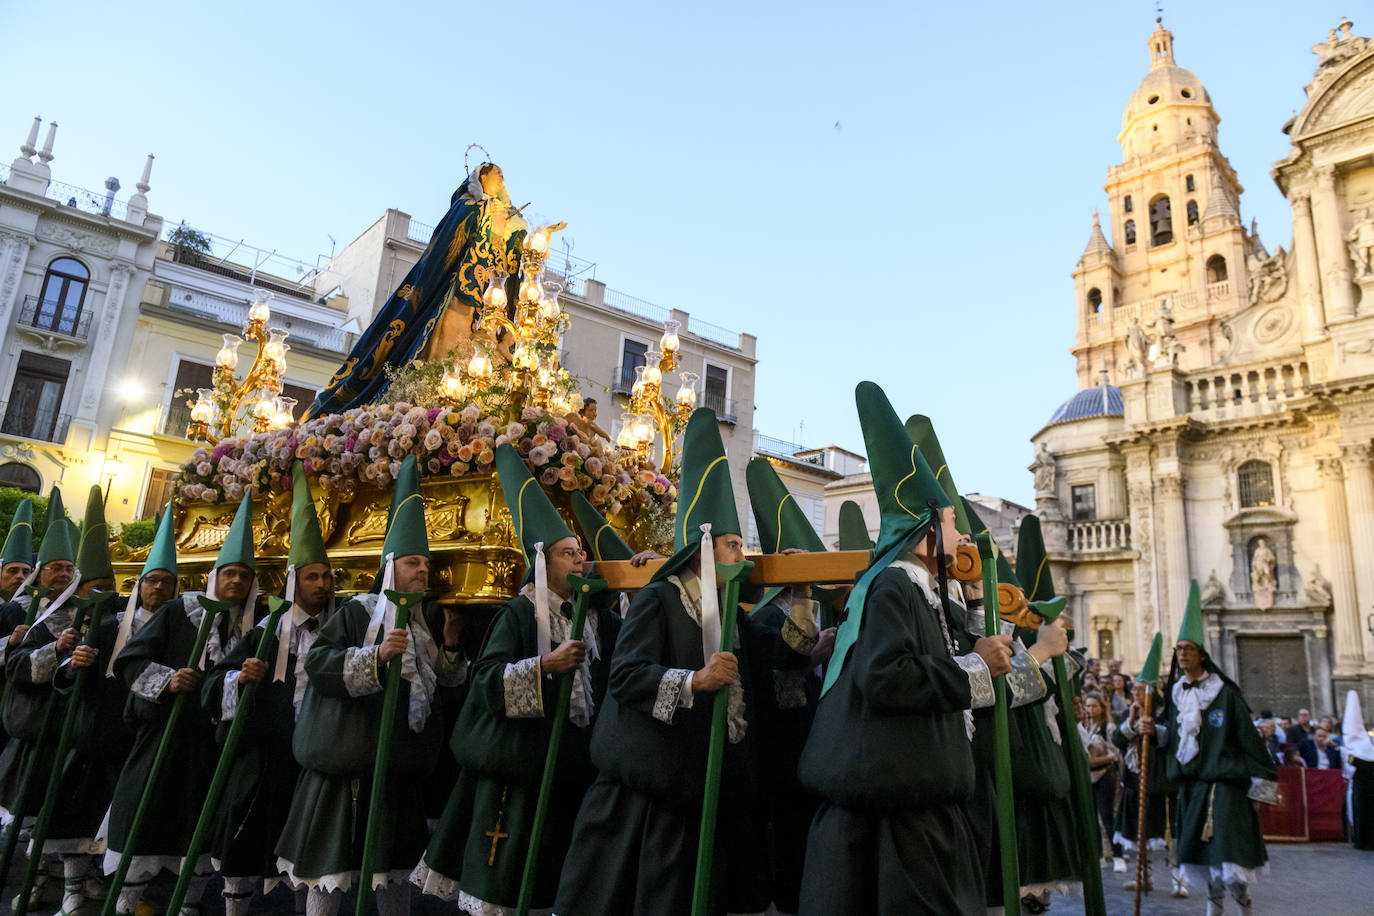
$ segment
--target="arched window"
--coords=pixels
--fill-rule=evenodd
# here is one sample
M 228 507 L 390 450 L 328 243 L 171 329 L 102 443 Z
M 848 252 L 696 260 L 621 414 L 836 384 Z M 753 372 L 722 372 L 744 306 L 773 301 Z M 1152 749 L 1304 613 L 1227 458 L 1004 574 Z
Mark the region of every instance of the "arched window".
M 1094 287 L 1088 291 L 1087 298 L 1088 304 L 1091 312 L 1095 314 L 1100 313 L 1102 306 L 1102 294 L 1099 288 Z
M 1134 245 L 1136 242 L 1136 228 L 1133 220 L 1127 220 L 1124 225 L 1125 241 L 1127 245 Z
M 1187 225 L 1192 226 L 1197 225 L 1199 221 L 1199 213 L 1198 206 L 1195 200 L 1189 200 L 1186 205 L 1186 209 Z
M 1207 259 L 1205 266 L 1207 281 L 1209 284 L 1222 282 L 1228 280 L 1228 273 L 1226 261 L 1224 257 L 1220 255 L 1214 255 Z
M 70 335 L 74 334 L 78 326 L 90 275 L 86 267 L 75 259 L 63 257 L 55 260 L 48 267 L 32 322 L 34 327 Z
M 1240 504 L 1242 508 L 1266 507 L 1274 505 L 1274 491 L 1272 469 L 1269 463 L 1259 460 L 1252 460 L 1244 463 L 1238 468 L 1238 477 Z
M 1123 210 L 1125 213 L 1129 213 L 1133 212 L 1133 201 L 1131 195 L 1125 195 L 1123 199 Z
M 38 472 L 30 465 L 20 462 L 11 462 L 0 465 L 0 486 L 16 488 L 28 492 L 37 493 L 41 492 L 41 478 Z
M 1157 246 L 1173 242 L 1171 208 L 1169 198 L 1164 195 L 1159 195 L 1150 201 L 1148 211 L 1150 223 L 1150 246 Z
M 1189 193 L 1195 192 L 1195 183 L 1193 175 L 1190 174 L 1185 177 L 1185 190 Z M 1185 94 L 1188 90 L 1184 90 Z

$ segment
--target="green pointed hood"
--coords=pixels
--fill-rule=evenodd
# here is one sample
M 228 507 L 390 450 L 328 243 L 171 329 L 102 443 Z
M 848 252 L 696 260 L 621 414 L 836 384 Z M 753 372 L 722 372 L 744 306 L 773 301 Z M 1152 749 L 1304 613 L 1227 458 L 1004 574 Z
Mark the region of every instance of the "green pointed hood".
M 302 462 L 298 460 L 293 464 L 293 500 L 291 521 L 290 544 L 287 565 L 298 569 L 311 564 L 329 562 L 311 492 Z
M 558 541 L 574 535 L 541 486 L 533 477 L 522 459 L 509 442 L 496 446 L 494 463 L 512 522 L 527 570 L 532 570 L 536 545 L 542 543 L 546 550 Z
M 252 524 L 252 497 L 251 492 L 243 497 L 217 557 L 213 568 L 217 569 L 233 563 L 240 563 L 255 571 L 256 567 L 254 551 L 254 534 Z
M 583 542 L 593 561 L 629 560 L 635 552 L 620 536 L 612 526 L 592 505 L 581 490 L 573 491 L 571 499 L 573 514 L 582 533 Z
M 908 418 L 905 424 L 906 431 L 923 455 L 947 497 L 955 508 L 956 524 L 960 534 L 973 535 L 972 523 L 966 512 L 964 503 L 954 482 L 946 460 L 930 419 L 926 416 L 917 414 Z
M 763 552 L 771 554 L 794 548 L 810 552 L 823 552 L 826 548 L 795 499 L 783 483 L 771 463 L 764 457 L 754 457 L 746 468 L 746 479 L 749 496 Z
M 1190 641 L 1206 652 L 1205 637 L 1200 598 L 1200 592 L 1197 580 L 1192 579 L 1186 609 L 1178 636 L 1178 641 Z
M 177 575 L 177 558 L 176 554 L 174 512 L 170 502 L 163 511 L 147 558 L 140 574 L 140 578 L 157 569 L 165 570 L 175 576 Z
M 708 408 L 699 408 L 691 414 L 684 433 L 674 532 L 674 555 L 654 574 L 653 581 L 659 581 L 678 572 L 700 550 L 701 525 L 710 523 L 712 537 L 742 533 L 735 502 L 728 461 L 720 435 L 718 421 L 714 412 Z
M 403 461 L 394 485 L 393 497 L 388 517 L 388 527 L 381 556 L 393 555 L 397 558 L 412 555 L 429 556 L 429 549 L 423 500 L 419 485 L 418 466 L 414 455 L 408 455 Z
M 33 561 L 33 509 L 32 500 L 26 498 L 20 502 L 15 511 L 3 548 L 0 552 L 0 567 L 17 562 L 28 564 Z
M 37 559 L 39 564 L 60 560 L 75 562 L 75 554 L 72 535 L 75 527 L 69 520 L 60 517 L 54 522 L 50 514 L 47 529 L 40 546 Z
M 875 552 L 880 556 L 907 542 L 933 520 L 934 510 L 950 507 L 951 503 L 926 460 L 910 437 L 882 389 L 874 383 L 865 381 L 856 386 L 855 398 L 874 488 L 878 501 L 881 523 Z
M 842 551 L 869 550 L 874 546 L 861 507 L 852 500 L 846 500 L 841 504 L 838 521 L 838 549 Z
M 48 530 L 51 529 L 55 520 L 67 518 L 61 493 L 56 484 L 51 487 L 48 498 L 43 536 L 46 537 Z
M 1159 683 L 1159 671 L 1162 654 L 1162 633 L 1156 633 L 1140 673 L 1136 681 L 1154 686 Z
M 1055 620 L 1066 606 L 1067 598 L 1057 593 L 1044 544 L 1040 519 L 1032 513 L 1021 520 L 1018 536 L 1017 565 L 1022 586 L 1033 610 L 1048 622 Z
M 90 489 L 76 557 L 76 565 L 84 582 L 96 579 L 113 578 L 114 572 L 111 562 L 109 547 L 110 534 L 104 512 L 104 496 L 100 485 L 93 485 Z

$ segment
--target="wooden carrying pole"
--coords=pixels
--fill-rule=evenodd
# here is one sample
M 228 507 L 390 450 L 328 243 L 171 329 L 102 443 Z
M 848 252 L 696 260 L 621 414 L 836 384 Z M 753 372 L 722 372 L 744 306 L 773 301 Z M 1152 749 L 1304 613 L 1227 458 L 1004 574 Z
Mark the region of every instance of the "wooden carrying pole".
M 402 662 L 402 655 L 396 655 L 386 663 L 384 692 L 374 769 L 371 782 L 368 815 L 355 909 L 356 916 L 365 916 L 371 908 L 373 896 L 372 880 L 381 824 L 381 813 L 394 726 L 395 713 L 398 702 Z M 395 598 L 408 597 L 388 591 L 383 598 L 396 604 L 394 629 L 408 629 L 410 615 L 408 603 L 397 602 Z
M 711 871 L 728 717 L 729 684 L 716 690 L 713 698 L 705 780 L 705 785 L 691 916 L 708 916 Z M 730 652 L 734 650 L 740 580 L 754 568 L 752 563 L 746 561 L 730 565 L 716 565 L 717 582 L 725 586 L 725 594 L 721 609 L 721 629 L 720 652 Z M 702 562 L 713 562 L 712 557 L 702 556 Z
M 179 913 L 194 874 L 194 865 L 207 838 L 224 792 L 235 755 L 253 707 L 260 681 L 251 681 L 244 685 L 211 782 L 187 851 L 183 858 L 177 881 L 166 908 L 167 913 Z M 265 661 L 268 651 L 273 645 L 280 616 L 290 607 L 291 603 L 272 595 L 268 600 L 270 605 L 269 615 L 264 625 L 264 630 L 254 657 L 259 661 Z
M 535 814 L 517 905 L 517 916 L 527 916 L 532 902 L 541 838 L 552 793 L 554 779 L 562 736 L 569 711 L 574 671 L 567 671 L 559 677 L 559 689 Z M 569 573 L 568 582 L 576 594 L 569 639 L 582 640 L 588 606 L 591 596 L 607 587 L 607 583 L 600 579 L 590 579 Z
M 996 811 L 1001 862 L 1003 901 L 1007 913 L 1020 912 L 1020 878 L 1014 804 L 1005 675 L 993 678 L 995 695 L 994 720 L 994 771 Z M 999 598 L 995 556 L 990 535 L 984 532 L 975 536 L 982 561 L 985 627 L 987 636 L 997 636 L 1000 632 Z
M 1138 758 L 1139 794 L 1138 805 L 1136 883 L 1134 902 L 1134 916 L 1140 916 L 1142 893 L 1148 893 L 1149 871 L 1147 816 L 1147 806 L 1148 802 L 1147 783 L 1149 755 L 1154 736 L 1152 731 L 1148 734 L 1142 731 L 1138 738 Z M 1143 717 L 1151 717 L 1154 693 L 1153 684 L 1149 684 L 1145 696 L 1142 713 Z
M 51 824 L 66 758 L 74 739 L 75 726 L 80 710 L 83 692 L 94 667 L 76 669 L 51 771 L 32 835 L 31 852 L 25 877 L 13 910 L 15 916 L 24 916 L 28 912 L 29 900 L 42 859 L 42 852 Z M 108 599 L 98 592 L 93 594 L 90 611 L 81 610 L 78 617 L 89 613 L 83 645 L 90 647 L 94 645 L 107 601 L 115 597 L 113 592 L 107 593 Z M 80 633 L 82 624 L 79 620 L 73 626 Z
M 114 916 L 118 899 L 124 883 L 153 798 L 157 795 L 158 784 L 167 762 L 173 738 L 187 703 L 199 701 L 193 690 L 176 694 L 151 767 L 143 793 L 128 832 L 116 871 L 113 876 L 102 910 L 102 916 Z M 202 618 L 193 647 L 185 667 L 198 669 L 212 628 L 218 615 L 202 604 Z M 194 862 L 189 866 L 194 870 Z

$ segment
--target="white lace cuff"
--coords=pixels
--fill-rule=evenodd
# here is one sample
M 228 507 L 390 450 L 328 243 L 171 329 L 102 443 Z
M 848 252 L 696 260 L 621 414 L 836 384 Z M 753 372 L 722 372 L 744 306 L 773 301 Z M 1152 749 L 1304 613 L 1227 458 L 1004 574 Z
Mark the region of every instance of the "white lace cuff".
M 1264 779 L 1260 777 L 1251 777 L 1251 787 L 1248 793 L 1249 799 L 1268 805 L 1277 805 L 1280 800 L 1279 787 L 1276 781 Z
M 52 642 L 35 649 L 29 653 L 31 683 L 36 684 L 49 683 L 56 667 L 56 643 Z
M 238 682 L 241 670 L 229 671 L 224 676 L 220 708 L 220 718 L 222 722 L 230 722 L 234 717 L 238 704 Z
M 783 623 L 781 632 L 784 642 L 797 654 L 809 656 L 816 644 L 818 637 L 818 632 L 813 615 L 798 614 L 799 619 L 791 616 Z M 793 605 L 793 613 L 804 609 L 798 606 L 803 602 L 798 602 Z M 809 600 L 806 604 L 816 604 Z
M 378 658 L 380 646 L 351 647 L 346 650 L 343 671 L 344 686 L 350 696 L 359 697 L 370 695 L 383 689 L 378 676 Z
M 506 718 L 541 718 L 544 714 L 542 703 L 541 674 L 540 660 L 537 655 L 512 663 L 506 664 L 503 677 L 505 712 Z
M 133 694 L 151 702 L 157 702 L 176 671 L 176 669 L 150 662 L 138 676 L 135 680 L 130 689 Z
M 1006 682 L 1011 692 L 1009 707 L 1014 708 L 1034 702 L 1044 697 L 1047 690 L 1046 684 L 1032 656 L 1024 653 L 1016 653 L 1011 660 L 1012 670 L 1006 676 Z
M 957 656 L 953 659 L 968 676 L 971 696 L 970 709 L 991 707 L 995 704 L 995 694 L 992 677 L 985 661 L 976 652 L 961 656 Z
M 693 673 L 691 669 L 667 669 L 661 679 L 652 713 L 653 717 L 665 723 L 671 723 L 676 709 L 680 706 L 691 708 L 691 690 L 687 686 Z

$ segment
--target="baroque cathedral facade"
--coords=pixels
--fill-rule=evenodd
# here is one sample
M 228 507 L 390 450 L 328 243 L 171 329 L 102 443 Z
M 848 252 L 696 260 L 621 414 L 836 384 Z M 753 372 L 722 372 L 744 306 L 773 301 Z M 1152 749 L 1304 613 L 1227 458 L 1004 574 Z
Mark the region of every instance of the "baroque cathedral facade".
M 1123 659 L 1126 671 L 1136 671 L 1155 632 L 1174 639 L 1194 578 L 1201 587 L 1210 652 L 1246 691 L 1255 710 L 1333 712 L 1350 686 L 1374 703 L 1374 40 L 1357 36 L 1345 20 L 1320 43 L 1305 106 L 1283 127 L 1291 145 L 1271 174 L 1292 208 L 1293 240 L 1270 250 L 1240 216 L 1241 185 L 1218 143 L 1218 116 L 1199 77 L 1174 62 L 1173 35 L 1159 24 L 1149 39 L 1149 71 L 1126 104 L 1120 138 L 1124 160 L 1107 172 L 1108 215 L 1095 218 L 1088 244 L 1073 272 L 1078 318 L 1074 347 L 1079 389 L 1033 437 L 1036 499 L 1052 561 L 1071 598 L 1075 620 L 1094 654 Z

